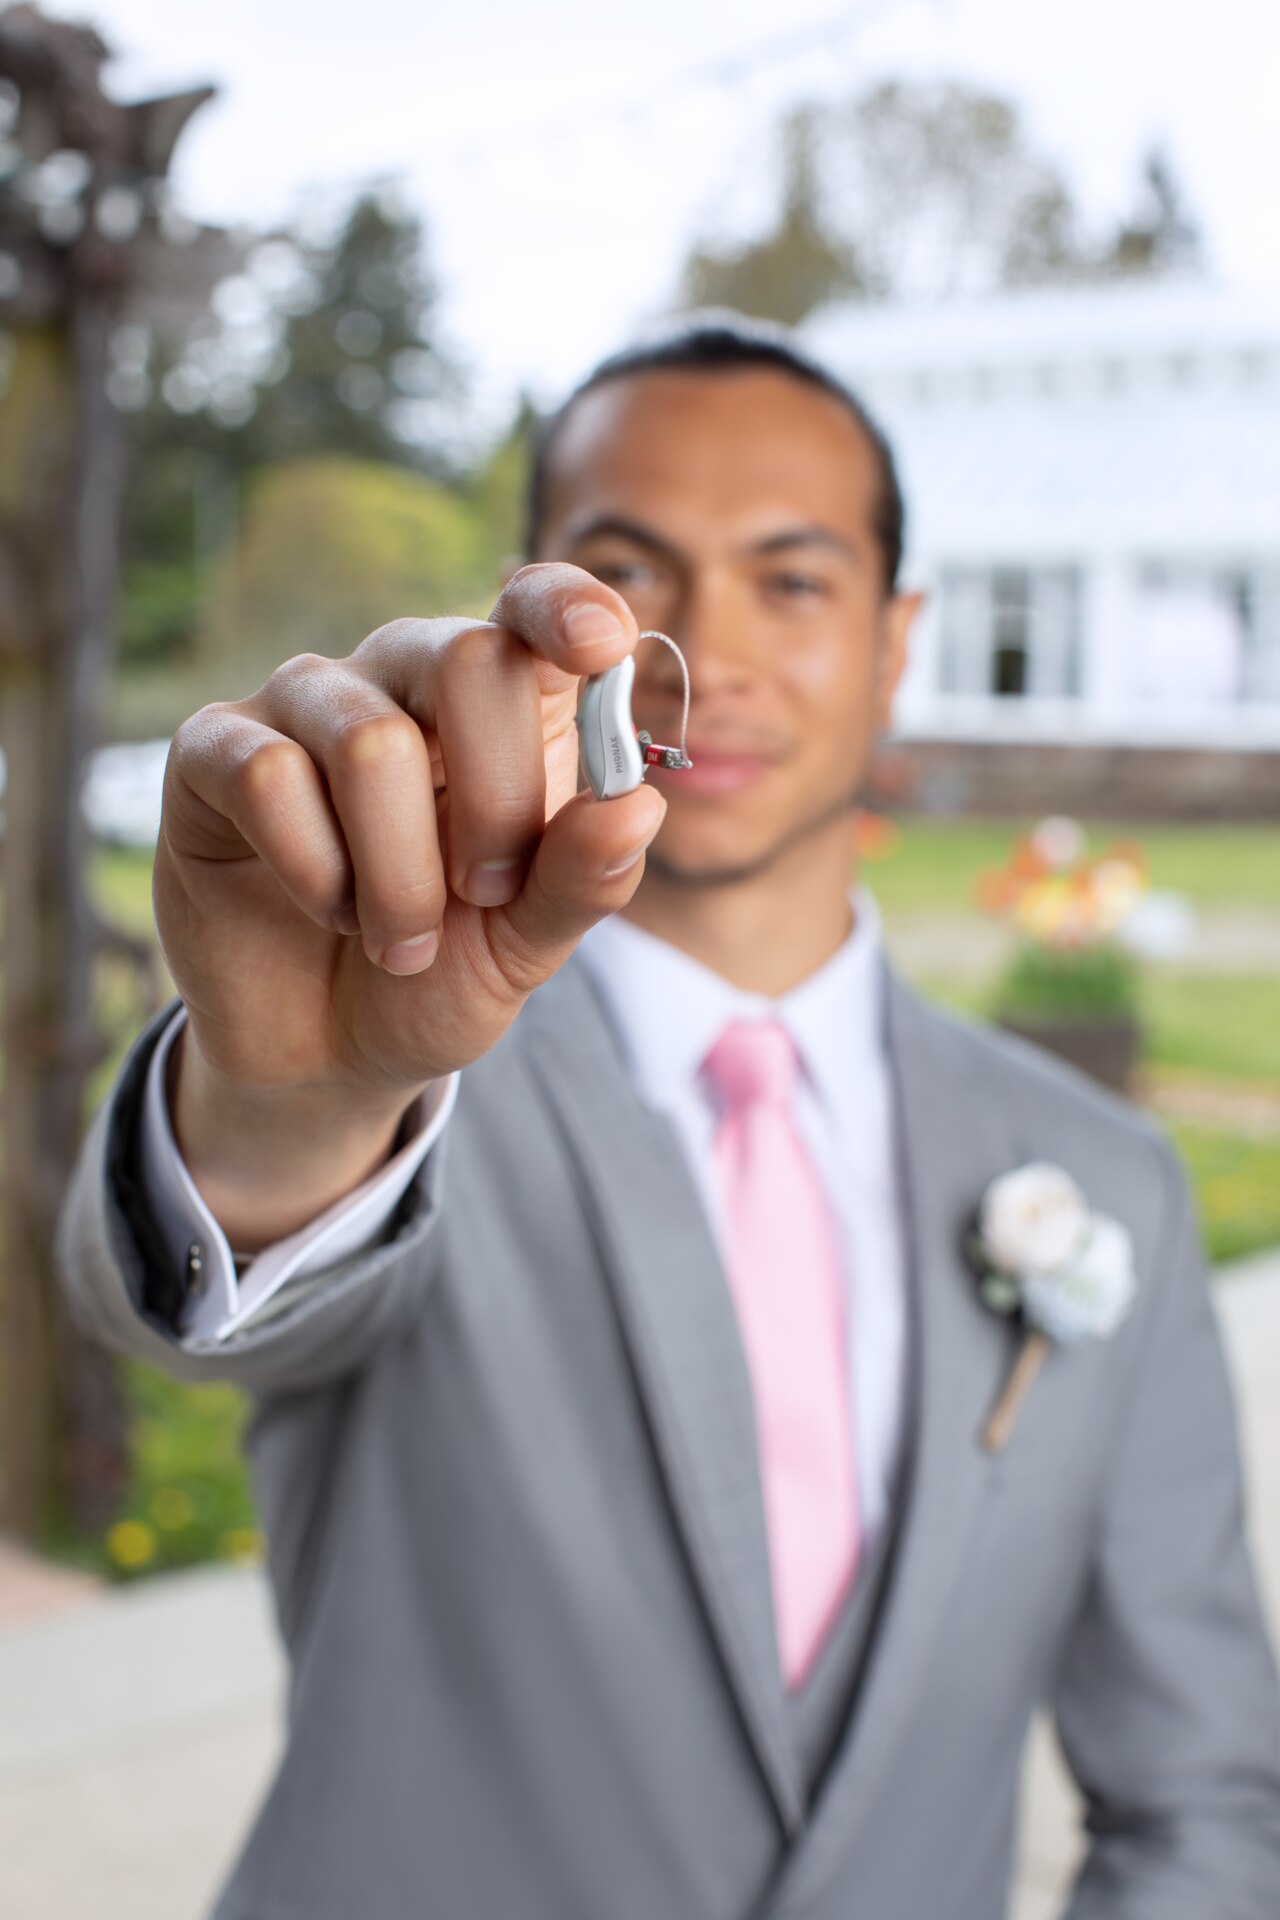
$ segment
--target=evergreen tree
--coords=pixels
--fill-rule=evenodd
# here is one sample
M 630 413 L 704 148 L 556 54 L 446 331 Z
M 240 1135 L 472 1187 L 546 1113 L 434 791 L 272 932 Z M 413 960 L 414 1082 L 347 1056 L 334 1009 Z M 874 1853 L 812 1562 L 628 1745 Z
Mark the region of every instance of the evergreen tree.
M 432 337 L 437 290 L 425 264 L 422 229 L 416 217 L 390 207 L 384 197 L 367 194 L 356 200 L 334 245 L 304 255 L 313 290 L 309 304 L 289 315 L 283 335 L 280 378 L 259 388 L 255 408 L 243 430 L 249 464 L 333 452 L 438 470 L 445 464 L 426 443 L 432 409 L 457 398 L 458 380 Z

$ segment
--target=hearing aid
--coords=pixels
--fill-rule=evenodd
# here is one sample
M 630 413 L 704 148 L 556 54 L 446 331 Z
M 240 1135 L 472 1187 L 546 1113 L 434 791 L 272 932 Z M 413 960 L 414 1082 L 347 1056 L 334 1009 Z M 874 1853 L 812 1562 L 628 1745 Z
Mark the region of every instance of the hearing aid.
M 635 729 L 631 706 L 636 664 L 632 655 L 604 673 L 587 678 L 580 697 L 577 718 L 581 767 L 584 780 L 598 799 L 612 798 L 637 789 L 651 765 L 679 771 L 693 766 L 686 749 L 690 694 L 688 668 L 680 649 L 670 637 L 653 629 L 640 635 L 640 639 L 658 639 L 673 651 L 680 663 L 685 686 L 680 747 L 674 748 L 657 745 L 646 731 Z

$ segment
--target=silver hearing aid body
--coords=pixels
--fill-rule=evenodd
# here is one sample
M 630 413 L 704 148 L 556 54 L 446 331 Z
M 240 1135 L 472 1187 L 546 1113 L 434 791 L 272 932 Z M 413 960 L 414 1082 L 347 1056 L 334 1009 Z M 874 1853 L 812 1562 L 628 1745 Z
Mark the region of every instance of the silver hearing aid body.
M 580 698 L 577 716 L 581 766 L 584 779 L 598 799 L 608 799 L 637 789 L 651 764 L 679 771 L 693 766 L 685 750 L 690 700 L 688 668 L 677 645 L 666 635 L 651 629 L 639 637 L 659 639 L 677 655 L 684 679 L 684 702 L 680 748 L 657 746 L 646 732 L 636 730 L 630 705 L 635 675 L 635 656 L 628 656 L 614 668 L 586 680 Z

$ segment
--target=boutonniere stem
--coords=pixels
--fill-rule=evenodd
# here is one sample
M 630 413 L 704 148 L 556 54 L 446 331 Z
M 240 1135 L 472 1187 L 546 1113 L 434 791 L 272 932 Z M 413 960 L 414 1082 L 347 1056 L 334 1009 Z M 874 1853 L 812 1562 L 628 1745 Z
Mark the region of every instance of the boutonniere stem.
M 1038 1331 L 1031 1331 L 1025 1336 L 1015 1364 L 982 1433 L 982 1444 L 988 1452 L 1002 1451 L 1011 1436 L 1022 1404 L 1039 1375 L 1050 1350 L 1050 1341 L 1047 1335 Z
M 983 1302 L 997 1313 L 1018 1316 L 1025 1331 L 1018 1357 L 981 1435 L 986 1451 L 999 1453 L 1010 1439 L 1024 1401 L 1041 1372 L 1052 1344 L 1071 1346 L 1085 1339 L 1111 1336 L 1129 1312 L 1136 1292 L 1133 1246 L 1127 1229 L 1117 1220 L 1091 1211 L 1081 1190 L 1063 1169 L 1047 1162 L 1031 1162 L 991 1181 L 983 1194 L 969 1248 Z

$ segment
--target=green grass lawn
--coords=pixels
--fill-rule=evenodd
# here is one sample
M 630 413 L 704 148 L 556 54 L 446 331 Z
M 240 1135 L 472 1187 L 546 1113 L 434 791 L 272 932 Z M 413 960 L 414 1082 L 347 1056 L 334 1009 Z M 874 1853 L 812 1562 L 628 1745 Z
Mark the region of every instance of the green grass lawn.
M 1144 1058 L 1154 1066 L 1192 1070 L 1212 1077 L 1275 1088 L 1280 1094 L 1280 979 L 1264 974 L 1185 973 L 1152 966 L 1146 970 L 1142 980 Z M 984 1018 L 990 1012 L 988 987 L 983 983 L 933 973 L 918 977 L 915 983 L 935 999 Z
M 1172 1122 L 1167 1129 L 1182 1155 L 1196 1198 L 1205 1250 L 1211 1263 L 1220 1265 L 1280 1245 L 1280 1140 L 1255 1138 L 1226 1130 Z
M 1146 1052 L 1153 1064 L 1271 1086 L 1280 1094 L 1280 976 L 1260 974 L 1223 975 L 1152 971 L 1144 982 L 1150 1037 Z
M 133 1480 L 125 1508 L 97 1551 L 98 1564 L 125 1578 L 208 1559 L 251 1557 L 260 1549 L 240 1446 L 246 1404 L 230 1387 L 185 1387 L 142 1366 L 128 1366 L 126 1380 L 132 1423 Z M 1144 976 L 1148 1059 L 1155 1066 L 1194 1072 L 1227 1085 L 1280 1088 L 1280 982 L 1266 975 L 1196 975 L 1152 967 Z M 1280 1242 L 1280 1139 L 1177 1123 L 1167 1128 L 1189 1168 L 1210 1259 L 1219 1264 Z M 1280 910 L 1280 836 L 1274 828 L 1115 828 L 1091 827 L 1091 845 L 1098 851 L 1112 839 L 1138 839 L 1148 853 L 1153 885 L 1185 891 L 1203 913 L 1239 906 Z M 867 863 L 866 876 L 887 917 L 975 912 L 973 887 L 979 871 L 1004 864 L 1019 828 L 1016 822 L 908 822 L 891 857 Z M 150 860 L 145 855 L 105 849 L 94 860 L 93 887 L 100 905 L 133 934 L 151 929 Z M 136 989 L 114 968 L 104 975 L 101 1006 L 118 1044 L 97 1078 L 101 1095 L 140 1019 Z M 985 1012 L 986 988 L 971 981 L 930 975 L 917 983 L 934 998 L 970 1012 Z
M 1090 847 L 1099 852 L 1114 840 L 1138 840 L 1148 856 L 1152 886 L 1186 892 L 1202 912 L 1244 906 L 1280 910 L 1280 828 L 1273 826 L 1141 826 L 1089 825 Z M 894 852 L 866 862 L 865 877 L 887 915 L 975 911 L 974 887 L 979 872 L 1004 865 L 1015 840 L 1032 822 L 933 820 L 903 823 Z M 97 857 L 94 881 L 126 925 L 138 930 L 150 924 L 150 857 L 142 853 L 104 848 Z
M 1146 853 L 1152 887 L 1186 892 L 1203 912 L 1237 906 L 1280 909 L 1280 829 L 1273 825 L 1139 825 L 1088 823 L 1089 849 L 1098 854 L 1115 840 L 1137 841 Z M 866 880 L 887 914 L 975 911 L 974 885 L 980 871 L 1004 866 L 1017 837 L 1035 822 L 962 819 L 905 822 L 894 851 L 865 863 Z

